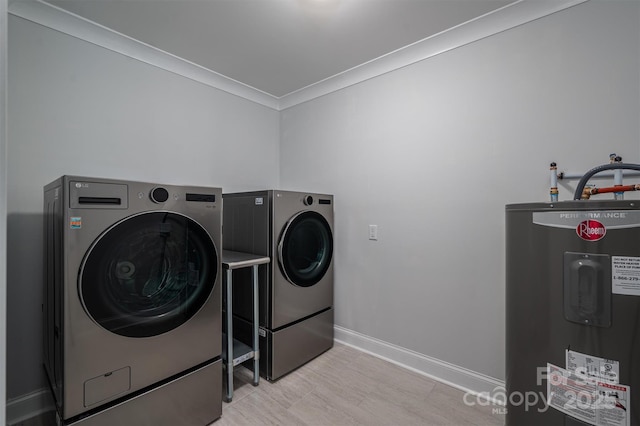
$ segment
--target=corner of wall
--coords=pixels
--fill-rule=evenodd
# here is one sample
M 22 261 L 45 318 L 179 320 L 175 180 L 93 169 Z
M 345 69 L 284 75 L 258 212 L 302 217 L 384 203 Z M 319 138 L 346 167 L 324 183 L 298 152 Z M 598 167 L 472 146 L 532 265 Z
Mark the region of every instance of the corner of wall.
M 0 401 L 5 401 L 6 397 L 6 290 L 6 224 L 7 210 L 6 206 L 7 194 L 6 188 L 7 140 L 7 72 L 7 0 L 0 0 L 0 174 L 0 216 L 2 220 L 0 224 L 0 343 Z M 0 419 L 5 419 L 5 403 L 0 405 Z

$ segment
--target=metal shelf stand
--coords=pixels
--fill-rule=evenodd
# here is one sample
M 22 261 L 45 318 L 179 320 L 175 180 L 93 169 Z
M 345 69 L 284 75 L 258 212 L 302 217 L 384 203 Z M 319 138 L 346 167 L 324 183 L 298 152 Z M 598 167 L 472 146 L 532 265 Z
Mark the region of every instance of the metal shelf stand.
M 225 277 L 226 285 L 226 327 L 223 339 L 223 363 L 226 369 L 226 389 L 225 402 L 231 402 L 233 397 L 233 377 L 234 367 L 246 361 L 253 359 L 253 385 L 257 386 L 259 382 L 259 310 L 258 271 L 259 265 L 269 263 L 271 258 L 247 253 L 223 250 L 222 257 L 222 266 L 226 271 Z M 233 269 L 252 267 L 253 295 L 253 348 L 233 338 L 232 294 L 233 280 Z

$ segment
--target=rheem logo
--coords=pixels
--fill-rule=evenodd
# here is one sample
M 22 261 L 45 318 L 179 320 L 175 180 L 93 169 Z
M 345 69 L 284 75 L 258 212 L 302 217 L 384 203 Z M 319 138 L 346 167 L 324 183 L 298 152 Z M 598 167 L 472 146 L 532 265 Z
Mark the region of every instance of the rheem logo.
M 584 240 L 589 241 L 597 241 L 603 238 L 606 233 L 606 229 L 604 225 L 600 222 L 596 220 L 585 220 L 580 223 L 576 228 L 576 232 L 578 236 Z

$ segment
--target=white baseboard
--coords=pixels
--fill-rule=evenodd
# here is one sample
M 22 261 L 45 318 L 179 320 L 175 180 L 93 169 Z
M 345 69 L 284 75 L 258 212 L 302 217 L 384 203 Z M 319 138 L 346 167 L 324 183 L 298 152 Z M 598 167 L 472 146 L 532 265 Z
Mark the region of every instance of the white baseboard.
M 505 382 L 432 357 L 427 356 L 396 345 L 391 344 L 339 326 L 334 326 L 335 341 L 352 347 L 448 385 L 476 395 L 494 395 L 496 388 L 504 388 Z M 45 388 L 7 401 L 6 410 L 7 424 L 12 425 L 55 408 L 49 390 Z
M 6 417 L 7 425 L 11 426 L 30 418 L 54 409 L 54 403 L 49 390 L 50 389 L 44 388 L 25 395 L 7 400 L 6 407 Z
M 438 359 L 429 357 L 423 354 L 373 338 L 339 326 L 334 326 L 334 339 L 338 342 L 345 344 L 415 372 L 474 395 L 495 395 L 496 388 L 504 389 L 505 382 Z

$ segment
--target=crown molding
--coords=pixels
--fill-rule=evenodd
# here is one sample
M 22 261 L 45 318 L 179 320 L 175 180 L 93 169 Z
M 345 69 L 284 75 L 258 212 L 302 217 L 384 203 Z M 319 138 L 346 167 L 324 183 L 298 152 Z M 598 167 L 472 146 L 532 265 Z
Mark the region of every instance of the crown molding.
M 15 0 L 9 4 L 8 10 L 10 14 L 41 25 L 79 39 L 118 53 L 206 85 L 257 103 L 278 110 L 279 100 L 275 97 L 196 64 L 112 30 L 108 28 L 40 0 Z
M 276 97 L 122 34 L 40 0 L 14 0 L 9 3 L 8 13 L 137 60 L 279 111 L 379 76 L 530 22 L 590 0 L 520 0 L 491 12 L 434 35 L 281 97 Z
M 511 4 L 441 32 L 380 57 L 279 98 L 281 110 L 292 107 L 299 104 L 362 82 L 438 55 L 505 31 L 590 0 L 520 0 Z

